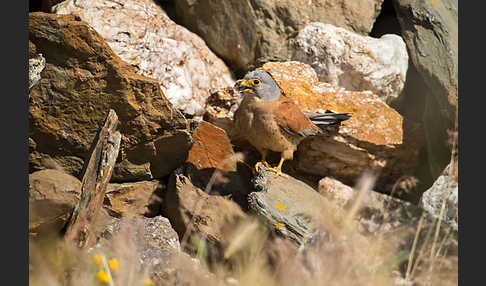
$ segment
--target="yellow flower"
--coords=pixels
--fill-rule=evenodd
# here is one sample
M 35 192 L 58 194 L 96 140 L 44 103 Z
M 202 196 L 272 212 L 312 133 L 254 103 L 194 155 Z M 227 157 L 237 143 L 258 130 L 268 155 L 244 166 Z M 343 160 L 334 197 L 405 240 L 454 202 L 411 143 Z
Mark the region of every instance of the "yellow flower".
M 153 281 L 152 280 L 148 278 L 148 280 L 147 278 L 144 282 L 144 285 L 151 285 L 151 286 L 155 285 Z
M 110 270 L 116 272 L 119 268 L 119 263 L 116 258 L 113 258 L 109 260 L 108 263 Z
M 102 283 L 109 283 L 110 281 L 110 279 L 108 273 L 105 271 L 98 271 L 96 275 L 98 279 L 99 282 Z
M 96 265 L 101 265 L 102 263 L 102 259 L 101 255 L 100 255 L 97 253 L 96 252 L 93 256 L 93 260 Z

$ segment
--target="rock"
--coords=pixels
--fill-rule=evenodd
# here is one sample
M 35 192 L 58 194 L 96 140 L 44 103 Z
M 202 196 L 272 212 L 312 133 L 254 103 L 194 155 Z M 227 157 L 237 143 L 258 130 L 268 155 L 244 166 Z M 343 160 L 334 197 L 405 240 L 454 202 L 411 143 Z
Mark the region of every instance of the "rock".
M 243 98 L 241 94 L 233 87 L 228 87 L 220 90 L 217 90 L 211 94 L 207 101 L 206 106 L 206 110 L 204 116 L 204 120 L 211 123 L 220 128 L 226 131 L 227 135 L 231 137 L 232 133 L 233 122 L 233 118 L 234 114 L 237 109 Z
M 311 240 L 320 231 L 326 231 L 317 229 L 316 216 L 327 204 L 327 200 L 321 196 L 312 188 L 303 182 L 292 177 L 286 178 L 279 176 L 262 166 L 259 173 L 253 178 L 254 186 L 256 191 L 249 194 L 248 198 L 250 207 L 254 211 L 279 233 L 295 242 L 299 244 L 304 244 Z
M 352 187 L 350 187 L 335 179 L 330 177 L 325 177 L 319 180 L 318 187 L 318 192 L 322 195 L 337 203 L 340 207 L 344 207 L 355 197 L 356 193 Z
M 451 225 L 454 230 L 458 231 L 458 191 L 457 168 L 457 162 L 451 162 L 434 183 L 431 188 L 424 192 L 420 201 L 420 206 L 435 217 L 440 217 L 442 206 L 444 203 L 444 208 L 442 217 L 443 221 Z M 454 164 L 456 168 L 454 172 Z
M 43 54 L 39 54 L 32 58 L 29 58 L 29 91 L 40 79 L 40 74 L 45 67 L 45 58 L 41 55 Z
M 41 0 L 40 7 L 40 11 L 48 13 L 51 13 L 52 9 L 52 7 L 59 3 L 63 2 L 63 0 Z
M 194 143 L 189 151 L 187 162 L 192 163 L 197 170 L 210 169 L 219 169 L 223 171 L 236 171 L 236 163 L 234 159 L 232 159 L 235 155 L 230 141 L 225 131 L 207 122 L 202 121 L 194 132 L 193 137 Z
M 176 168 L 186 161 L 188 154 L 193 142 L 191 135 L 188 130 L 177 130 L 176 132 L 160 136 L 151 141 L 145 142 L 126 152 L 126 160 L 141 167 L 148 163 L 149 161 L 151 178 L 161 178 L 167 176 Z
M 453 129 L 455 116 L 458 104 L 458 0 L 433 1 L 399 0 L 393 2 L 401 30 L 402 36 L 406 43 L 411 60 L 416 69 L 421 76 L 425 86 L 420 92 L 425 98 L 425 110 L 423 116 L 430 169 L 434 179 L 439 176 L 450 160 L 450 147 L 447 142 L 449 138 L 447 131 Z M 416 106 L 407 106 L 413 110 Z
M 306 63 L 312 66 L 318 75 L 319 81 L 342 87 L 351 91 L 361 91 L 370 90 L 385 102 L 389 103 L 399 96 L 404 86 L 408 65 L 408 56 L 406 46 L 401 36 L 390 34 L 383 35 L 380 39 L 360 35 L 342 28 L 327 24 L 316 22 L 309 24 L 299 31 L 295 41 L 292 59 L 298 61 Z
M 163 213 L 170 221 L 182 241 L 182 247 L 190 253 L 196 253 L 199 243 L 207 243 L 209 259 L 217 257 L 222 257 L 224 247 L 229 243 L 226 239 L 225 233 L 235 227 L 239 221 L 246 217 L 240 207 L 234 202 L 219 195 L 211 195 L 196 187 L 191 182 L 185 175 L 175 173 L 171 175 L 163 206 Z
M 121 59 L 135 67 L 138 74 L 157 80 L 165 96 L 175 107 L 187 114 L 194 115 L 202 115 L 206 99 L 210 96 L 210 89 L 218 89 L 234 84 L 231 73 L 222 60 L 215 56 L 201 38 L 181 26 L 175 24 L 155 1 L 133 0 L 123 1 L 123 4 L 105 0 L 90 1 L 69 0 L 55 6 L 53 11 L 58 14 L 68 14 L 77 15 L 95 29 Z
M 346 185 L 330 177 L 325 177 L 319 181 L 319 193 L 336 203 L 346 211 L 350 211 L 354 204 L 358 202 L 359 208 L 355 216 L 361 227 L 360 231 L 366 234 L 380 235 L 386 233 L 391 233 L 396 230 L 401 228 L 408 227 L 415 229 L 422 214 L 421 209 L 411 203 L 392 197 L 388 195 L 376 192 L 371 189 L 360 188 L 359 184 L 356 189 Z
M 101 235 L 102 239 L 100 243 L 102 245 L 106 243 L 107 241 L 115 238 L 125 232 L 129 231 L 132 239 L 141 255 L 142 260 L 147 257 L 142 253 L 150 250 L 150 249 L 169 254 L 178 252 L 181 250 L 177 233 L 173 229 L 168 219 L 161 216 L 156 216 L 152 218 L 143 218 L 139 217 L 125 218 L 115 220 L 112 224 L 106 226 L 104 231 Z
M 111 215 L 119 218 L 122 217 L 153 217 L 160 214 L 161 201 L 163 185 L 162 185 L 157 181 L 138 181 L 140 182 L 116 184 L 109 184 L 105 194 L 104 208 L 108 210 Z
M 345 0 L 285 1 L 239 1 L 235 2 L 203 0 L 199 1 L 182 0 L 184 1 L 175 1 L 176 14 L 179 22 L 202 37 L 211 49 L 231 66 L 242 74 L 260 64 L 272 60 L 290 60 L 290 40 L 298 30 L 308 23 L 317 21 L 332 24 L 362 34 L 368 34 L 371 30 L 374 22 L 380 11 L 383 0 L 367 0 L 358 2 Z
M 321 176 L 332 176 L 345 183 L 352 184 L 366 171 L 374 170 L 380 173 L 378 183 L 380 190 L 390 192 L 392 187 L 401 176 L 408 175 L 412 176 L 418 164 L 419 147 L 421 146 L 419 128 L 412 126 L 405 134 L 404 126 L 407 126 L 400 114 L 379 99 L 378 96 L 368 91 L 362 92 L 348 91 L 342 88 L 325 83 L 320 83 L 314 70 L 307 64 L 296 62 L 274 62 L 265 64 L 262 68 L 273 76 L 286 95 L 291 98 L 305 111 L 314 112 L 328 110 L 340 113 L 351 113 L 352 117 L 341 123 L 337 134 L 332 134 L 307 138 L 300 144 L 297 151 L 294 155 L 296 168 L 306 173 Z
M 416 242 L 415 254 L 413 263 L 417 263 L 417 256 L 424 251 L 434 253 L 434 249 L 441 254 L 431 260 L 432 254 L 423 256 L 419 268 L 430 266 L 430 263 L 436 263 L 438 258 L 445 263 L 440 271 L 447 271 L 444 273 L 457 273 L 458 233 L 454 226 L 443 222 L 438 226 L 438 220 L 417 206 L 410 203 L 372 190 L 373 185 L 360 180 L 354 189 L 330 178 L 326 178 L 321 181 L 319 192 L 331 199 L 333 203 L 338 203 L 346 213 L 346 218 L 351 216 L 357 224 L 353 232 L 361 234 L 371 242 L 386 242 L 386 246 L 392 246 L 394 253 L 404 252 L 409 253 L 414 250 L 413 246 Z M 405 277 L 405 268 L 401 268 L 402 277 Z M 415 278 L 412 280 L 418 282 L 420 278 Z M 349 196 L 350 192 L 355 195 Z M 409 261 L 404 261 L 405 265 Z
M 211 285 L 217 285 L 213 276 L 201 267 L 198 260 L 193 259 L 181 251 L 178 235 L 172 228 L 168 219 L 161 216 L 157 216 L 152 218 L 122 218 L 107 226 L 103 233 L 95 251 L 103 253 L 109 253 L 120 261 L 120 268 L 125 270 L 117 274 L 116 279 L 119 281 L 128 281 L 134 277 L 150 277 L 153 282 L 157 285 L 197 285 L 196 281 L 201 282 L 205 282 Z
M 74 177 L 58 170 L 48 169 L 35 172 L 29 175 L 29 233 L 46 232 L 58 232 L 66 225 L 75 207 L 79 202 L 81 191 L 81 181 Z
M 109 109 L 114 109 L 119 117 L 122 140 L 117 164 L 123 168 L 116 168 L 114 176 L 120 181 L 135 180 L 140 172 L 140 165 L 150 172 L 141 177 L 146 180 L 165 176 L 186 159 L 191 142 L 186 120 L 171 104 L 165 97 L 156 81 L 134 73 L 132 68 L 115 55 L 99 34 L 85 22 L 77 20 L 73 16 L 38 13 L 29 13 L 29 39 L 37 53 L 41 53 L 46 60 L 45 68 L 42 72 L 40 81 L 30 90 L 29 121 L 29 143 L 31 147 L 29 154 L 29 167 L 31 172 L 55 165 L 73 175 L 78 176 L 89 153 L 90 146 Z M 116 174 L 120 169 L 124 169 L 122 174 Z M 176 147 L 169 145 L 177 142 Z M 130 171 L 132 165 L 137 167 Z

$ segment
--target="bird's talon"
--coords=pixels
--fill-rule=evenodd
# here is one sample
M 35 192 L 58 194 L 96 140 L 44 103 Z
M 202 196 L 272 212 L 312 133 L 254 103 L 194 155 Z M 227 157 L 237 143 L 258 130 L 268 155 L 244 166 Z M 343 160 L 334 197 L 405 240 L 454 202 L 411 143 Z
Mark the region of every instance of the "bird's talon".
M 280 170 L 282 169 L 275 168 L 277 167 L 271 168 L 272 167 L 268 168 L 269 171 L 274 172 L 276 176 L 274 177 L 276 178 L 280 176 L 288 179 L 289 181 L 289 176 L 285 174 Z
M 278 178 L 280 176 L 287 179 L 288 180 L 290 180 L 289 176 L 285 174 L 280 171 L 281 172 L 277 172 L 275 178 Z
M 254 167 L 257 172 L 259 172 L 259 168 L 262 164 L 263 165 L 265 164 L 261 162 L 257 162 Z
M 271 169 L 272 167 L 265 161 L 259 161 L 261 162 L 257 162 L 254 167 L 257 172 L 259 172 L 259 168 L 262 164 L 263 165 L 267 168 Z

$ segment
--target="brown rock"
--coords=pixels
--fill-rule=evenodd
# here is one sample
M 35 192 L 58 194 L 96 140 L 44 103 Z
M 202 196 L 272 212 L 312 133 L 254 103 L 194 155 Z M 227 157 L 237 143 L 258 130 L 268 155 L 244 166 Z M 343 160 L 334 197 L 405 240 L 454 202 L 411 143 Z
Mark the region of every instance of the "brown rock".
M 160 213 L 161 197 L 161 190 L 163 186 L 157 181 L 140 181 L 140 182 L 116 184 L 109 184 L 106 191 L 105 196 L 104 206 L 112 216 L 118 217 L 152 217 Z
M 234 84 L 231 73 L 222 60 L 215 56 L 200 37 L 172 21 L 156 1 L 134 0 L 125 0 L 120 4 L 105 0 L 68 0 L 56 6 L 54 12 L 58 14 L 70 14 L 78 16 L 92 27 L 103 37 L 114 52 L 123 60 L 135 67 L 137 73 L 157 80 L 165 96 L 175 107 L 187 114 L 194 115 L 202 115 L 206 99 L 210 94 L 210 89 L 219 89 Z
M 321 112 L 328 110 L 340 113 L 350 112 L 353 117 L 341 123 L 338 133 L 325 136 L 317 136 L 306 139 L 300 145 L 296 153 L 296 168 L 307 173 L 321 176 L 332 176 L 338 179 L 351 184 L 364 172 L 368 170 L 374 170 L 380 173 L 378 184 L 385 191 L 391 191 L 391 186 L 401 177 L 405 175 L 413 175 L 418 164 L 419 147 L 422 143 L 414 125 L 404 133 L 404 122 L 402 116 L 386 104 L 379 100 L 376 95 L 368 91 L 362 92 L 348 91 L 342 88 L 319 82 L 316 74 L 310 66 L 297 62 L 272 62 L 264 65 L 261 69 L 271 73 L 286 95 L 294 100 L 303 110 L 311 112 Z
M 35 233 L 45 231 L 53 232 L 60 231 L 68 221 L 73 211 L 79 200 L 81 192 L 81 182 L 76 178 L 70 175 L 57 170 L 49 169 L 35 172 L 29 175 L 29 232 Z
M 194 143 L 189 152 L 187 162 L 193 164 L 197 170 L 210 169 L 219 169 L 223 171 L 236 171 L 236 161 L 233 159 L 234 153 L 231 143 L 225 131 L 207 122 L 202 121 L 194 132 L 193 137 Z
M 173 174 L 170 179 L 164 202 L 163 210 L 163 214 L 168 217 L 181 240 L 182 247 L 195 254 L 198 242 L 205 241 L 208 243 L 210 257 L 221 257 L 224 245 L 228 243 L 225 239 L 225 232 L 229 229 L 234 228 L 237 223 L 246 216 L 237 204 L 230 200 L 218 195 L 210 195 L 198 188 L 192 185 L 191 181 L 185 176 L 181 174 Z
M 290 39 L 306 24 L 317 21 L 335 25 L 362 34 L 368 34 L 371 30 L 374 22 L 379 13 L 383 0 L 368 0 L 360 1 L 338 0 L 319 0 L 309 1 L 305 0 L 293 1 L 217 1 L 211 0 L 193 1 L 184 0 L 175 2 L 176 12 L 179 22 L 201 36 L 212 50 L 233 67 L 243 73 L 251 69 L 251 67 L 271 60 L 288 60 L 290 56 Z
M 41 80 L 30 90 L 29 123 L 29 140 L 35 148 L 31 149 L 29 166 L 32 171 L 46 168 L 44 161 L 51 161 L 73 175 L 78 175 L 88 154 L 91 142 L 110 108 L 115 110 L 119 117 L 122 140 L 118 162 L 127 160 L 136 165 L 150 164 L 150 175 L 146 175 L 144 179 L 167 175 L 180 162 L 184 162 L 190 145 L 190 137 L 187 133 L 186 121 L 180 112 L 174 109 L 165 97 L 156 81 L 136 74 L 131 66 L 120 60 L 100 36 L 87 24 L 70 16 L 63 16 L 41 13 L 29 13 L 29 38 L 37 53 L 41 53 L 46 60 L 45 68 L 41 74 Z M 168 152 L 166 141 L 172 142 L 172 135 L 183 133 L 187 135 L 177 136 L 177 141 L 181 147 L 171 151 L 171 161 L 157 161 L 160 153 Z M 127 179 L 133 179 L 138 176 L 131 175 Z M 137 167 L 134 172 L 140 172 Z M 180 159 L 174 162 L 173 158 Z

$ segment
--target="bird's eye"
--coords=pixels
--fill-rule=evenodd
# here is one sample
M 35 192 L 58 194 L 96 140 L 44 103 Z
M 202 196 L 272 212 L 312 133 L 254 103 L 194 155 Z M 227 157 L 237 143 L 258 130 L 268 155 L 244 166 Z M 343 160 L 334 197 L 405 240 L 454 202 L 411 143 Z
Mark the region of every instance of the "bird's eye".
M 252 85 L 255 86 L 259 86 L 261 83 L 262 82 L 258 79 L 252 79 L 251 82 Z

